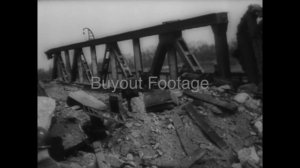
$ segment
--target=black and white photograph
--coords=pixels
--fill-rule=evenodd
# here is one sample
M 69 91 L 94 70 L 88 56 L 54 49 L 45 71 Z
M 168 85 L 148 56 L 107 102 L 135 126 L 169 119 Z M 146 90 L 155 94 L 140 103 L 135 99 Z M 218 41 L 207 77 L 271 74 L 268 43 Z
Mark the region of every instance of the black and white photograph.
M 37 164 L 38 168 L 263 168 L 263 162 L 263 0 L 37 0 L 37 131 Z

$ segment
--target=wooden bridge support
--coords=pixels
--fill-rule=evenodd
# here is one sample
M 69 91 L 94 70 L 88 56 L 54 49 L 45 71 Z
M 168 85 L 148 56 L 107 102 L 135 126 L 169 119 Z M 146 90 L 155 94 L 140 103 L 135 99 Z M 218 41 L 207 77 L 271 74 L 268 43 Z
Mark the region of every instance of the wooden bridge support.
M 71 77 L 70 73 L 71 75 L 71 66 L 70 59 L 69 50 L 65 50 L 64 52 L 65 54 L 66 68 L 67 72 L 68 72 L 70 77 Z
M 65 68 L 63 64 L 61 52 L 57 52 L 53 55 L 55 55 L 55 58 L 53 63 L 54 67 L 53 65 L 52 79 L 59 79 L 65 81 L 69 78 L 65 75 L 67 74 L 64 74 L 64 69 L 62 68 Z
M 78 74 L 78 79 L 79 81 L 77 82 L 82 83 L 84 82 L 83 71 L 82 63 L 81 54 L 82 50 L 81 49 L 77 51 L 79 53 L 76 54 L 77 60 Z
M 151 70 L 150 69 L 150 74 L 154 76 L 159 76 L 160 73 L 164 62 L 167 51 L 167 48 L 165 43 L 160 40 L 156 50 L 155 53 L 152 63 Z
M 120 68 L 125 78 L 132 77 L 132 74 L 129 68 L 126 60 L 122 55 L 116 42 L 131 39 L 133 43 L 134 59 L 136 73 L 136 77 L 140 76 L 139 72 L 143 72 L 142 55 L 140 45 L 140 38 L 155 35 L 159 35 L 159 43 L 153 59 L 152 65 L 149 73 L 154 76 L 159 76 L 161 72 L 166 55 L 168 55 L 168 60 L 170 76 L 170 79 L 177 79 L 178 72 L 177 63 L 177 53 L 185 62 L 185 64 L 189 65 L 191 70 L 196 73 L 204 73 L 203 69 L 200 65 L 195 56 L 191 53 L 182 37 L 181 32 L 182 30 L 206 26 L 211 26 L 214 34 L 216 53 L 217 56 L 218 70 L 222 77 L 226 78 L 230 78 L 230 71 L 229 56 L 226 32 L 228 23 L 227 13 L 223 12 L 221 13 L 214 13 L 187 19 L 183 20 L 167 22 L 163 24 L 110 36 L 69 45 L 51 49 L 46 52 L 48 59 L 54 58 L 53 61 L 53 71 L 52 78 L 55 79 L 61 77 L 60 66 L 65 66 L 56 58 L 61 57 L 61 52 L 65 52 L 65 62 L 66 69 L 63 68 L 71 79 L 70 82 L 74 82 L 78 79 L 80 83 L 84 83 L 84 69 L 87 74 L 87 68 L 90 75 L 90 70 L 86 63 L 86 61 L 81 59 L 82 48 L 86 47 L 90 47 L 91 51 L 91 57 L 92 63 L 91 68 L 93 76 L 98 76 L 97 58 L 96 51 L 96 45 L 106 44 L 110 49 L 108 62 L 107 66 L 111 69 L 111 75 L 114 80 L 118 79 L 118 68 Z M 73 64 L 71 68 L 70 64 L 69 50 L 74 50 Z M 62 78 L 65 80 L 66 76 L 64 70 Z
M 168 59 L 169 69 L 170 75 L 170 79 L 175 80 L 177 80 L 177 75 L 178 71 L 177 60 L 176 49 L 173 47 L 171 47 L 168 52 Z
M 167 53 L 168 57 L 169 69 L 170 75 L 170 79 L 175 80 L 177 79 L 178 72 L 177 59 L 176 53 L 178 52 L 179 54 L 182 58 L 183 61 L 184 59 L 185 64 L 189 66 L 191 70 L 197 73 L 203 73 L 203 70 L 196 58 L 189 50 L 186 44 L 182 38 L 182 33 L 180 32 L 174 32 L 170 33 L 162 34 L 159 37 L 159 43 L 155 54 L 150 72 L 152 76 L 159 76 L 160 73 L 164 62 L 165 56 Z
M 83 82 L 83 74 L 81 61 L 80 56 L 81 58 L 81 49 L 78 48 L 74 50 L 73 64 L 71 74 L 71 82 L 75 82 L 78 78 L 79 80 L 79 82 Z
M 109 54 L 110 60 L 110 65 L 111 73 L 111 77 L 114 82 L 116 82 L 116 81 L 118 78 L 118 72 L 116 58 L 115 54 L 110 50 L 110 56 Z
M 58 76 L 58 69 L 57 58 L 56 55 L 53 59 L 53 65 L 52 76 L 52 80 L 55 80 Z
M 211 26 L 214 33 L 215 45 L 217 61 L 218 72 L 221 74 L 221 77 L 226 78 L 230 78 L 230 72 L 229 53 L 227 39 L 226 30 L 227 32 L 228 23 L 223 23 L 221 24 L 216 24 Z
M 134 59 L 135 67 L 136 77 L 138 78 L 140 77 L 140 73 L 144 72 L 143 71 L 143 66 L 142 57 L 140 45 L 140 41 L 139 38 L 135 38 L 134 40 L 133 38 L 133 43 Z
M 91 51 L 91 67 L 93 76 L 98 77 L 98 73 L 97 60 L 96 49 L 95 45 L 93 45 L 90 47 Z

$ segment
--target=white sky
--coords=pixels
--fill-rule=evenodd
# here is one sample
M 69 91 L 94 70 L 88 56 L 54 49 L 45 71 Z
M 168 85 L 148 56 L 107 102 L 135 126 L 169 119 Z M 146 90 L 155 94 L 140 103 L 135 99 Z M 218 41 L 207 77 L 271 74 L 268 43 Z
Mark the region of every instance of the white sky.
M 47 69 L 52 65 L 52 61 L 48 61 L 44 52 L 51 48 L 87 40 L 87 35 L 83 35 L 82 29 L 86 27 L 90 28 L 93 32 L 96 38 L 98 38 L 106 36 L 160 24 L 165 21 L 172 20 L 182 19 L 199 16 L 205 14 L 217 12 L 228 12 L 229 22 L 227 34 L 229 42 L 235 39 L 236 27 L 249 4 L 258 4 L 262 5 L 262 0 L 203 0 L 199 1 L 193 0 L 179 0 L 175 1 L 165 0 L 158 1 L 152 0 L 144 0 L 140 1 L 136 0 L 110 1 L 51 1 L 38 1 L 38 68 L 43 68 Z M 209 27 L 200 28 L 187 30 L 183 32 L 184 39 L 188 42 L 199 42 L 214 43 L 212 31 Z M 140 39 L 142 50 L 156 46 L 158 42 L 158 36 L 153 36 Z M 124 54 L 132 54 L 132 42 L 128 40 L 119 43 L 121 50 Z M 103 45 L 96 48 L 98 61 L 102 60 L 104 49 Z

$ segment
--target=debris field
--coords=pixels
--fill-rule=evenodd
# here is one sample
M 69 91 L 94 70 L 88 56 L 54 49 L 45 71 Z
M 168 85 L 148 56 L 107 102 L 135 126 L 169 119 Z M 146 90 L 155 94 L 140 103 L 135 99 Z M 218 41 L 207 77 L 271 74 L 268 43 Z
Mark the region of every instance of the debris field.
M 156 89 L 138 93 L 130 99 L 123 98 L 121 93 L 115 93 L 85 89 L 84 87 L 69 85 L 64 85 L 58 82 L 53 81 L 48 83 L 43 83 L 43 87 L 50 98 L 55 100 L 56 104 L 49 132 L 51 140 L 50 156 L 58 162 L 61 167 L 72 168 L 115 168 L 124 167 L 128 168 L 141 167 L 183 167 L 200 167 L 206 168 L 211 167 L 254 168 L 263 167 L 262 156 L 262 99 L 256 96 L 252 85 L 245 85 L 237 89 L 232 89 L 230 85 L 213 86 L 208 89 L 197 92 L 186 90 L 162 90 Z

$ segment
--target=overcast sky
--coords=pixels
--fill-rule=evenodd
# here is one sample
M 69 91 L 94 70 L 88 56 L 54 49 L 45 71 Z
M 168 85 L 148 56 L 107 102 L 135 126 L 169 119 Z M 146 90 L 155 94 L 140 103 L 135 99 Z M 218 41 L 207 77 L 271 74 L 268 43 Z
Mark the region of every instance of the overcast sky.
M 146 27 L 160 24 L 165 21 L 189 18 L 215 12 L 228 12 L 229 22 L 227 35 L 229 41 L 235 40 L 236 27 L 249 4 L 258 4 L 262 5 L 262 0 L 183 0 L 175 0 L 177 1 L 163 0 L 159 1 L 153 0 L 144 0 L 140 1 L 136 0 L 110 1 L 78 1 L 66 0 L 62 1 L 42 0 L 38 2 L 38 68 L 48 69 L 52 65 L 52 61 L 48 61 L 44 52 L 49 49 L 63 45 L 79 42 L 87 40 L 87 35 L 83 35 L 82 29 L 86 27 L 90 28 L 93 32 L 96 38 L 102 37 Z M 183 32 L 184 39 L 188 42 L 203 42 L 211 44 L 214 43 L 212 31 L 210 27 L 199 28 L 187 30 Z M 158 42 L 158 36 L 152 36 L 141 39 L 141 45 L 143 51 L 150 47 L 155 47 Z M 121 50 L 124 54 L 132 54 L 132 42 L 127 40 L 119 43 Z M 97 47 L 97 57 L 101 62 L 104 52 L 104 45 Z

